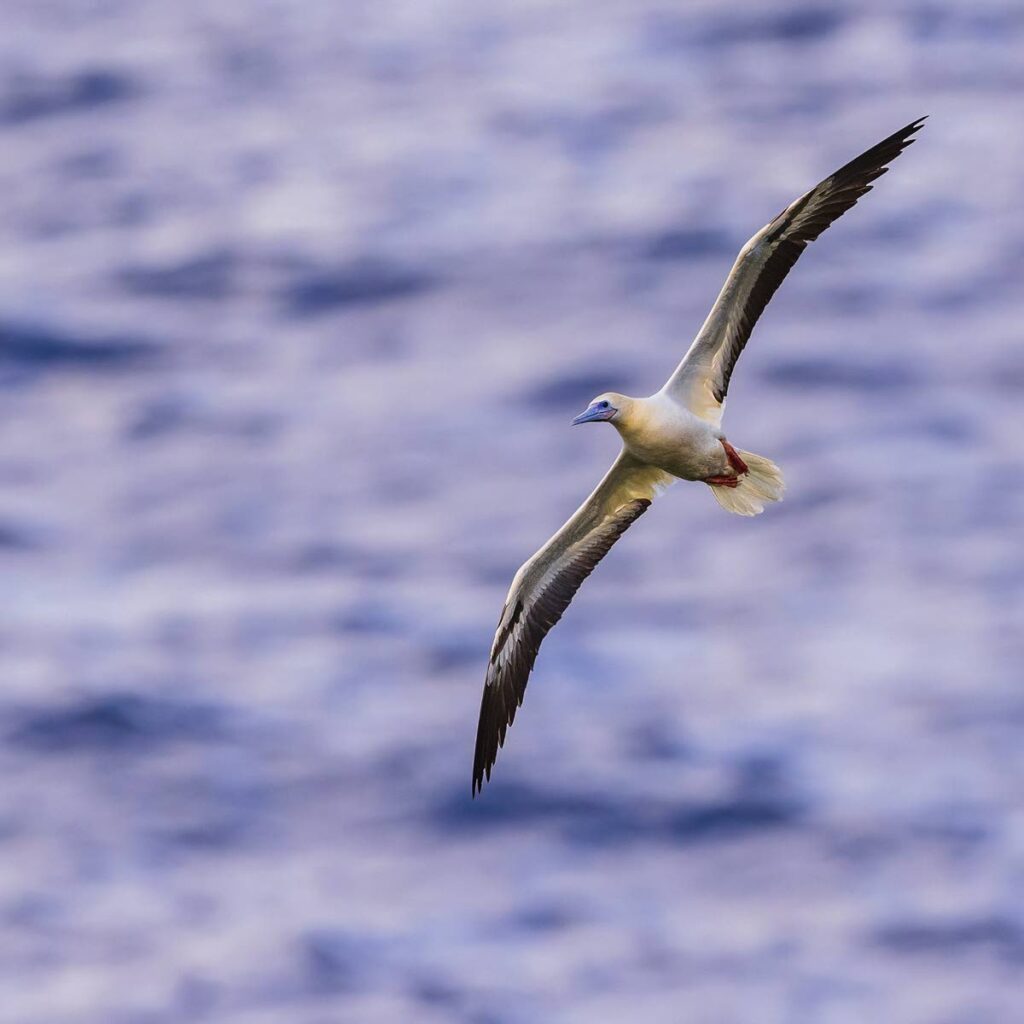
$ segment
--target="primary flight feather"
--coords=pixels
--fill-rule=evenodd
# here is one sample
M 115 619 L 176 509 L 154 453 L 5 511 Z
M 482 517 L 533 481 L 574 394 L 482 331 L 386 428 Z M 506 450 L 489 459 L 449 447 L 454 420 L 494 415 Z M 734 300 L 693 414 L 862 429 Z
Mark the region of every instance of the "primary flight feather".
M 765 502 L 781 500 L 784 488 L 781 472 L 770 460 L 732 447 L 720 429 L 723 410 L 734 367 L 761 313 L 806 246 L 859 200 L 912 140 L 926 119 L 919 118 L 837 170 L 782 211 L 743 246 L 709 315 L 680 364 L 660 391 L 648 398 L 632 398 L 612 392 L 597 397 L 572 423 L 609 421 L 622 436 L 623 448 L 607 474 L 573 516 L 515 575 L 502 610 L 487 667 L 476 742 L 472 788 L 474 795 L 482 789 L 523 697 L 542 640 L 567 608 L 580 585 L 623 533 L 645 512 L 657 495 L 677 479 L 705 482 L 724 509 L 744 516 L 762 513 Z

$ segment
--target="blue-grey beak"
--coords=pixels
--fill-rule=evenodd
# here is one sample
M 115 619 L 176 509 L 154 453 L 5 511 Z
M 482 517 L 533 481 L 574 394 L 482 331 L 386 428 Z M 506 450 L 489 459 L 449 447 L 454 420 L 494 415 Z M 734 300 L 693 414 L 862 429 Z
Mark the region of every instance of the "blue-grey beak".
M 577 416 L 571 421 L 571 425 L 577 425 L 588 422 L 603 421 L 610 420 L 619 410 L 608 403 L 593 403 L 582 413 Z

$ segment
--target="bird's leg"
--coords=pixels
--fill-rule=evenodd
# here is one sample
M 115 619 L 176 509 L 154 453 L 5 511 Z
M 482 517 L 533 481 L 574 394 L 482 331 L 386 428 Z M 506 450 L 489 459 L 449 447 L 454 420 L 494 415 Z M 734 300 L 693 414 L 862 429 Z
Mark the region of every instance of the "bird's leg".
M 726 454 L 729 464 L 736 475 L 721 475 L 704 478 L 704 482 L 710 485 L 734 488 L 738 486 L 740 477 L 749 471 L 748 467 L 734 447 L 724 439 L 719 440 Z
M 729 463 L 739 476 L 748 472 L 748 467 L 734 447 L 725 439 L 721 439 L 721 443 L 726 453 Z

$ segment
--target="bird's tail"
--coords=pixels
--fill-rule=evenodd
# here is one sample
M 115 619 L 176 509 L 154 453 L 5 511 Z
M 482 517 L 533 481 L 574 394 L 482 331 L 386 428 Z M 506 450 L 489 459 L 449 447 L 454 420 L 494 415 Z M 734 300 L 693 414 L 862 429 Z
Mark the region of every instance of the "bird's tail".
M 781 471 L 771 460 L 746 451 L 738 451 L 749 471 L 740 475 L 737 487 L 709 485 L 718 503 L 729 512 L 746 516 L 753 516 L 763 512 L 765 502 L 781 501 L 785 487 Z

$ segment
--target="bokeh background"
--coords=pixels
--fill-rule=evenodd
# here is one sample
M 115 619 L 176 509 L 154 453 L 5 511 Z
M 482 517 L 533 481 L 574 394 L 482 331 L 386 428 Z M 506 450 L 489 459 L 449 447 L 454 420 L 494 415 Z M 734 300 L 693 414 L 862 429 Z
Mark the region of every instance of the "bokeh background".
M 16 1024 L 696 1022 L 700 1024 L 991 1024 L 1024 1020 L 1024 533 L 1024 203 L 1024 9 L 1013 0 L 771 4 L 636 0 L 267 2 L 0 0 L 0 1020 Z M 483 666 L 510 575 L 573 509 L 614 457 L 614 432 L 567 423 L 599 390 L 656 391 L 695 333 L 740 244 L 786 203 L 846 160 L 923 113 L 933 117 L 877 189 L 808 251 L 766 313 L 735 374 L 727 419 L 730 438 L 783 464 L 789 497 L 755 521 L 726 516 L 702 487 L 675 487 L 608 557 L 545 645 L 523 709 L 483 798 L 470 802 L 470 767 Z

